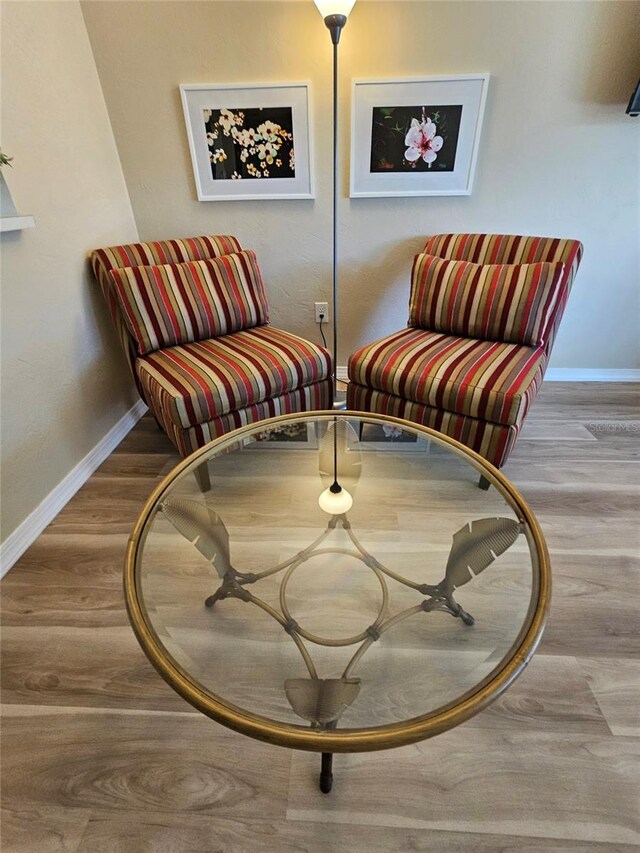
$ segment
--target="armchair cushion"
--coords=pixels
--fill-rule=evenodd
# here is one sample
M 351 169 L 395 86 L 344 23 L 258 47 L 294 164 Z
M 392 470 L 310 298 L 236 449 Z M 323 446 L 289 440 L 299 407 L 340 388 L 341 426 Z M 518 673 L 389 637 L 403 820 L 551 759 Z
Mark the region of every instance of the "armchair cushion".
M 554 319 L 559 302 L 564 265 L 560 262 L 550 263 L 481 265 L 463 260 L 444 259 L 428 254 L 418 254 L 413 263 L 409 324 L 415 327 L 473 338 L 539 346 L 544 344 Z
M 216 258 L 170 264 L 119 268 L 110 270 L 116 296 L 127 326 L 136 344 L 138 355 L 144 355 L 168 347 L 229 334 L 241 330 L 268 323 L 268 307 L 263 284 L 255 253 L 251 251 L 241 251 Z
M 521 422 L 542 381 L 546 359 L 543 348 L 457 337 L 415 328 L 408 328 L 357 350 L 349 359 L 349 379 L 358 385 L 431 407 L 504 425 L 515 425 Z
M 331 372 L 331 358 L 326 350 L 287 332 L 268 326 L 260 326 L 230 335 L 174 347 L 150 354 L 136 361 L 137 374 L 147 398 L 163 423 L 168 421 L 183 429 L 202 424 L 224 415 L 327 379 Z
M 396 396 L 350 383 L 347 392 L 347 409 L 389 415 L 421 424 L 443 433 L 459 441 L 478 453 L 497 467 L 501 467 L 508 457 L 518 436 L 520 425 L 503 425 L 431 407 L 400 398 Z

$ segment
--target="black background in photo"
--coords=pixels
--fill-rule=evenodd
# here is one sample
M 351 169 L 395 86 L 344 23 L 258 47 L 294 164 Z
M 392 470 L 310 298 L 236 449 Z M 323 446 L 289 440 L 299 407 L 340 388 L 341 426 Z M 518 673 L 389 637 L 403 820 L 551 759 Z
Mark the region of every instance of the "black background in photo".
M 425 172 L 452 172 L 454 168 L 461 120 L 462 105 L 427 106 L 374 107 L 372 113 L 371 157 L 370 173 Z M 436 135 L 443 137 L 443 144 L 430 168 L 421 156 L 415 163 L 405 160 L 406 143 L 405 139 L 414 118 L 421 122 L 424 116 L 436 124 Z

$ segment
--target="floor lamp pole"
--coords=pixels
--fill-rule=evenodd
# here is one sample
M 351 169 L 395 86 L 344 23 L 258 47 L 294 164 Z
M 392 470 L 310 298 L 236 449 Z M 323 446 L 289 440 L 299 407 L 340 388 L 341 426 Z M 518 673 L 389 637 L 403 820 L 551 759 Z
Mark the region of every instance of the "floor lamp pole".
M 338 45 L 340 30 L 338 30 L 337 38 L 333 38 L 333 215 L 333 273 L 332 277 L 333 297 L 333 407 L 337 408 L 337 370 L 338 348 L 338 228 L 337 224 L 338 208 Z
M 347 21 L 347 16 L 342 14 L 332 14 L 324 17 L 324 22 L 330 33 L 333 46 L 333 191 L 332 206 L 333 228 L 332 238 L 333 252 L 332 282 L 333 339 L 333 408 L 340 408 L 341 404 L 337 403 L 337 369 L 338 347 L 338 203 L 338 184 L 339 172 L 338 149 L 338 46 L 341 33 Z
M 353 6 L 355 0 L 345 0 L 337 4 L 346 10 L 347 14 L 329 14 L 324 17 L 324 22 L 330 33 L 333 46 L 333 190 L 332 207 L 333 225 L 332 234 L 333 256 L 332 260 L 333 312 L 333 369 L 332 373 L 333 389 L 333 409 L 344 408 L 337 400 L 338 317 L 338 180 L 339 174 L 338 151 L 338 45 L 341 33 L 347 21 L 347 15 Z M 342 488 L 338 481 L 338 426 L 337 416 L 334 420 L 333 439 L 333 484 L 321 494 L 319 501 L 321 508 L 331 514 L 343 514 L 352 506 L 352 499 L 348 492 Z M 320 12 L 325 4 L 325 0 L 315 0 Z M 330 0 L 329 6 L 336 6 L 335 0 Z

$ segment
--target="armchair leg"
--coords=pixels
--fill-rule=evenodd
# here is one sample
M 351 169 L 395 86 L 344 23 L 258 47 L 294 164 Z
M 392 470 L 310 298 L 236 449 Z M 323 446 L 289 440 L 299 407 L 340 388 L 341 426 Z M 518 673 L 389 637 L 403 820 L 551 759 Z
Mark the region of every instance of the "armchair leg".
M 483 490 L 488 490 L 491 484 L 489 480 L 482 475 L 479 477 L 478 487 Z
M 201 492 L 206 493 L 210 490 L 211 486 L 209 472 L 207 464 L 203 463 L 194 470 L 194 474 Z

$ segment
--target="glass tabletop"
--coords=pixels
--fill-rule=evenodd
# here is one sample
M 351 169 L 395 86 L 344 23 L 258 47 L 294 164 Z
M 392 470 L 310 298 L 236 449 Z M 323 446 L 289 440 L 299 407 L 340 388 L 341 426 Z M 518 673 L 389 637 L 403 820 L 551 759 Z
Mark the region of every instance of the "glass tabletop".
M 208 445 L 176 468 L 150 498 L 130 541 L 125 585 L 130 616 L 139 641 L 164 678 L 193 705 L 226 725 L 274 742 L 318 750 L 331 733 L 332 749 L 363 749 L 420 739 L 464 720 L 497 696 L 525 665 L 541 635 L 549 594 L 546 548 L 534 517 L 518 493 L 499 472 L 456 442 L 427 429 L 391 418 L 347 412 L 284 416 L 246 427 Z M 212 487 L 203 494 L 193 472 L 206 465 Z M 480 473 L 493 483 L 487 492 L 477 487 Z

